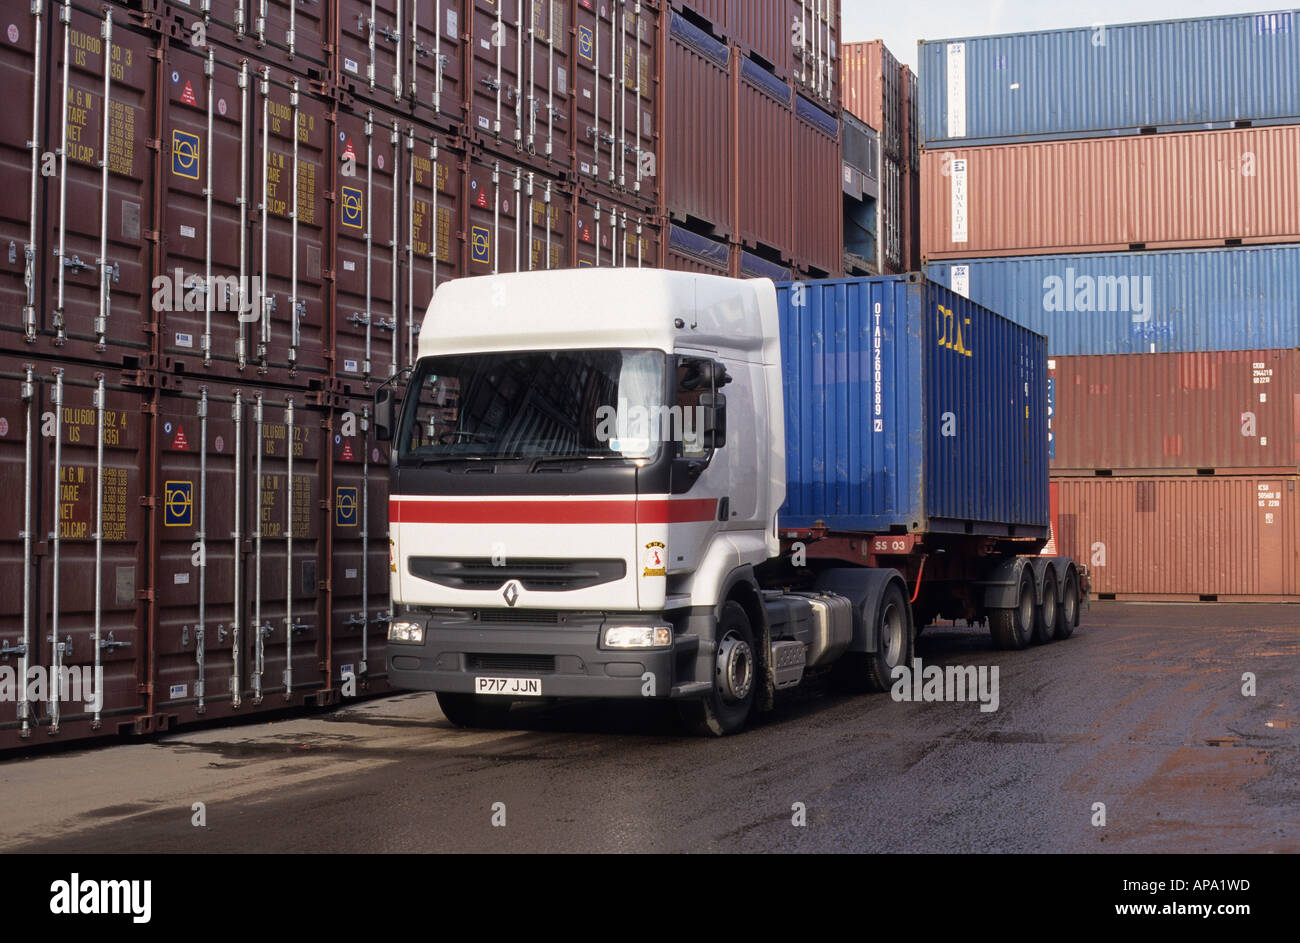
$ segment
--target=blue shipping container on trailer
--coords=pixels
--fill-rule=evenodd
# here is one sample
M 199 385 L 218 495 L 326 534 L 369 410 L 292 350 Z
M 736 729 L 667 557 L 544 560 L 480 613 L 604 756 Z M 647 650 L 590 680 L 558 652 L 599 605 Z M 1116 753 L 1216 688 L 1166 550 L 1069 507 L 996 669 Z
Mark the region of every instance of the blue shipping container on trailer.
M 787 499 L 778 516 L 781 527 L 806 528 L 820 521 L 833 530 L 878 533 L 937 532 L 1047 538 L 1048 494 L 1046 339 L 942 287 L 913 275 L 785 283 L 778 285 L 786 417 Z
M 926 276 L 1048 337 L 1050 355 L 1108 354 L 1288 348 L 1300 345 L 1300 245 L 1149 252 L 1080 254 L 964 260 L 929 264 Z
M 918 50 L 922 108 L 921 124 L 924 143 L 928 148 L 1134 133 L 1146 128 L 1190 130 L 1233 126 L 1238 122 L 1264 124 L 1300 122 L 1300 11 L 1286 10 L 1265 13 L 1115 25 L 923 42 Z

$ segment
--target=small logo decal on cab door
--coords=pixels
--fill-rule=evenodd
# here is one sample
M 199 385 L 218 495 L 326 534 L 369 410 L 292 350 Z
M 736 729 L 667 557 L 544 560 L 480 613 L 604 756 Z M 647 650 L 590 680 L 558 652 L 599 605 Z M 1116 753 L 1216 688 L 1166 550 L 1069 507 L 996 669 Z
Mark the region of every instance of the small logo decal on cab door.
M 664 543 L 657 541 L 653 541 L 646 544 L 644 558 L 643 577 L 666 576 L 666 556 Z

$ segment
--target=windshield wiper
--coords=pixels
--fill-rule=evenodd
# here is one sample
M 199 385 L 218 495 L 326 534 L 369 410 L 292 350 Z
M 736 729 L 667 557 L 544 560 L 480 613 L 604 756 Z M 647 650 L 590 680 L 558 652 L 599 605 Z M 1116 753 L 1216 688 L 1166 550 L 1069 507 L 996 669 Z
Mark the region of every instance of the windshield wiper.
M 534 459 L 530 468 L 531 473 L 546 465 L 573 463 L 585 463 L 591 461 L 603 461 L 611 459 L 622 459 L 622 455 L 582 455 L 576 456 L 571 455 L 567 456 L 544 456 Z

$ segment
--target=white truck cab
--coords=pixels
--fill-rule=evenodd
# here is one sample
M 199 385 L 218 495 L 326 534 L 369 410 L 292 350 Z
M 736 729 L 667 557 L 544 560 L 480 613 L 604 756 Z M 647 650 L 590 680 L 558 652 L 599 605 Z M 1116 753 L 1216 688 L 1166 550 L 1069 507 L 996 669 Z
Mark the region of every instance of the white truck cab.
M 452 721 L 480 722 L 515 696 L 664 697 L 696 699 L 713 691 L 717 649 L 711 628 L 732 584 L 747 579 L 754 595 L 752 569 L 780 552 L 775 516 L 785 497 L 784 428 L 776 299 L 774 283 L 646 269 L 587 269 L 466 278 L 443 284 L 435 294 L 420 332 L 419 355 L 398 414 L 381 398 L 376 409 L 379 433 L 393 441 L 390 523 L 394 615 L 388 669 L 396 687 L 436 690 Z M 748 708 L 757 670 L 751 626 L 730 645 L 727 665 Z

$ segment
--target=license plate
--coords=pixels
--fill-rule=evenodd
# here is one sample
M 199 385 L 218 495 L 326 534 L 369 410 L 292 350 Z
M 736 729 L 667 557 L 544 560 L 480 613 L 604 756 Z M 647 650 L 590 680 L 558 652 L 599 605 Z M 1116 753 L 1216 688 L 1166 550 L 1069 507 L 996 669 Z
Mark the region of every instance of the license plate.
M 475 693 L 482 695 L 505 695 L 519 697 L 531 697 L 542 696 L 541 679 L 531 678 L 487 677 L 475 676 Z

